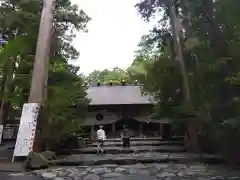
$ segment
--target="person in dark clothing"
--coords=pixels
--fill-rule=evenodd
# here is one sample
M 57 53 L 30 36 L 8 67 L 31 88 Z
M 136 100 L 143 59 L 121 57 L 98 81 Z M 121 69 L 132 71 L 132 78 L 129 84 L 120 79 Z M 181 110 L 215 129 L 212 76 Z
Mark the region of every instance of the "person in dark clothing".
M 130 147 L 130 133 L 127 127 L 125 126 L 124 125 L 123 130 L 121 134 L 122 141 L 122 145 L 125 149 L 125 147 Z

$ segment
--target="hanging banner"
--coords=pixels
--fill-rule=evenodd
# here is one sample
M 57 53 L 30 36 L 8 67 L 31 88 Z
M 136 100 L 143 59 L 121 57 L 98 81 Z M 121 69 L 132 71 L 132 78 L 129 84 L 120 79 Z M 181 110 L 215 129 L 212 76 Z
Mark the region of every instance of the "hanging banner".
M 35 103 L 27 103 L 23 105 L 22 113 L 20 121 L 19 129 L 16 142 L 14 151 L 13 155 L 13 159 L 17 156 L 28 156 L 29 152 L 31 152 L 33 147 L 33 144 L 35 136 L 37 123 L 37 120 L 39 112 L 39 104 Z
M 2 142 L 3 132 L 3 127 L 5 126 L 1 125 L 0 126 L 0 146 Z

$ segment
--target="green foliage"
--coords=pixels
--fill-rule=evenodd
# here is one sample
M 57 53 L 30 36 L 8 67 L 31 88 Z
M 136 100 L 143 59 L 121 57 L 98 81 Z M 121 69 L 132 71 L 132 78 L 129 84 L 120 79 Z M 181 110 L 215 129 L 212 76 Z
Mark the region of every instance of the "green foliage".
M 154 95 L 156 103 L 154 116 L 171 116 L 181 120 L 182 114 L 191 114 L 199 122 L 205 124 L 204 133 L 208 134 L 209 138 L 220 144 L 219 148 L 230 145 L 225 143 L 240 134 L 239 114 L 240 95 L 239 86 L 240 78 L 239 73 L 240 69 L 239 56 L 240 58 L 239 47 L 239 40 L 240 36 L 239 31 L 240 24 L 238 7 L 240 2 L 236 0 L 231 1 L 223 0 L 216 1 L 202 0 L 195 0 L 192 2 L 182 0 L 176 1 L 174 5 L 178 9 L 182 8 L 182 15 L 188 15 L 189 19 L 184 16 L 183 25 L 185 32 L 185 36 L 182 40 L 184 58 L 190 91 L 190 105 L 187 112 L 182 96 L 183 89 L 182 86 L 182 77 L 179 71 L 178 63 L 173 60 L 174 56 L 169 26 L 161 26 L 161 24 L 167 24 L 170 18 L 167 5 L 167 1 L 159 0 L 143 0 L 135 6 L 142 16 L 147 21 L 154 17 L 160 20 L 158 26 L 153 29 L 148 36 L 144 36 L 146 44 L 141 43 L 140 48 L 145 49 L 153 46 L 158 48 L 160 52 L 154 54 L 159 58 L 154 58 L 149 52 L 143 51 L 144 55 L 139 53 L 137 58 L 148 57 L 148 62 L 153 62 L 148 66 L 146 75 L 143 82 L 145 91 Z M 220 142 L 223 137 L 227 141 Z M 240 145 L 240 141 L 235 143 Z M 164 14 L 164 16 L 159 15 Z
M 96 70 L 90 73 L 85 79 L 85 81 L 93 85 L 96 85 L 99 81 L 102 84 L 108 84 L 112 81 L 113 84 L 118 84 L 120 83 L 122 79 L 127 79 L 128 77 L 128 75 L 126 71 L 120 68 L 116 67 L 111 70 L 105 69 L 101 71 L 100 70 Z
M 85 97 L 86 95 L 81 76 L 76 75 L 79 68 L 68 64 L 68 60 L 73 60 L 78 58 L 79 54 L 76 49 L 72 46 L 72 41 L 75 36 L 75 31 L 87 31 L 87 24 L 90 19 L 83 11 L 78 9 L 77 5 L 72 5 L 69 0 L 57 0 L 54 22 L 53 32 L 51 41 L 49 73 L 47 101 L 44 104 L 43 119 L 40 124 L 42 131 L 42 135 L 46 138 L 55 140 L 62 135 L 72 132 L 79 128 L 80 121 L 84 118 L 87 111 L 86 107 L 88 102 Z M 31 76 L 35 55 L 36 45 L 41 14 L 42 5 L 42 1 L 8 0 L 2 0 L 0 7 L 1 12 L 0 17 L 0 31 L 9 36 L 9 43 L 0 51 L 1 86 L 1 100 L 4 100 L 10 104 L 10 108 L 4 108 L 5 120 L 20 118 L 22 105 L 27 102 L 30 88 Z M 16 36 L 12 32 L 17 30 Z M 11 59 L 12 66 L 8 65 Z
M 29 52 L 30 50 L 32 45 L 31 40 L 26 36 L 19 36 L 14 39 L 10 39 L 6 45 L 2 49 L 0 55 L 0 68 L 4 68 L 7 62 L 10 57 L 16 57 L 20 54 L 30 53 Z M 23 45 L 24 43 L 24 47 Z
M 83 84 L 82 80 L 78 75 L 73 73 L 69 70 L 56 69 L 55 71 L 50 73 L 49 85 L 48 92 L 48 99 L 45 105 L 45 112 L 48 118 L 47 124 L 42 124 L 42 134 L 46 140 L 53 140 L 57 141 L 62 136 L 79 130 L 81 122 L 85 117 L 87 112 L 87 106 L 86 106 L 88 102 L 86 98 L 85 99 L 86 93 L 84 87 L 83 89 Z

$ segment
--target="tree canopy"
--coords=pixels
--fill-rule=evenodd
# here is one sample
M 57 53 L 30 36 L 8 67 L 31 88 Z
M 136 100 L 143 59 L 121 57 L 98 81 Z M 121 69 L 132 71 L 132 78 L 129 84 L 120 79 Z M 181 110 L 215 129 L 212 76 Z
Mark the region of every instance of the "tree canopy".
M 157 53 L 157 58 L 148 57 L 148 61 L 152 63 L 147 68 L 147 73 L 143 82 L 145 90 L 153 94 L 158 102 L 155 109 L 156 116 L 162 116 L 169 115 L 173 116 L 177 119 L 181 119 L 183 115 L 187 114 L 192 116 L 192 120 L 196 120 L 200 123 L 207 125 L 204 130 L 217 140 L 221 139 L 223 146 L 227 146 L 228 139 L 239 132 L 239 107 L 240 103 L 239 98 L 239 75 L 240 65 L 238 60 L 240 54 L 238 50 L 239 46 L 238 40 L 239 38 L 239 24 L 238 17 L 239 12 L 236 8 L 240 2 L 236 0 L 231 1 L 223 0 L 216 1 L 208 0 L 195 0 L 191 2 L 184 0 L 174 1 L 176 12 L 182 23 L 183 31 L 182 30 L 181 42 L 183 49 L 183 53 L 190 92 L 190 111 L 186 112 L 186 108 L 183 99 L 183 93 L 182 77 L 178 62 L 174 60 L 175 54 L 173 44 L 173 36 L 171 30 L 171 16 L 168 1 L 160 0 L 142 0 L 135 6 L 143 19 L 147 21 L 152 18 L 158 18 L 159 24 L 147 35 L 142 49 L 151 46 L 157 47 L 160 53 Z
M 101 71 L 95 70 L 86 77 L 78 76 L 79 67 L 69 65 L 68 61 L 78 59 L 79 53 L 71 44 L 77 30 L 87 32 L 87 23 L 92 19 L 75 5 L 71 4 L 69 0 L 57 0 L 57 4 L 54 19 L 54 27 L 52 33 L 48 84 L 45 105 L 44 121 L 42 125 L 46 127 L 43 131 L 46 137 L 57 139 L 61 132 L 68 133 L 76 130 L 80 121 L 86 115 L 87 99 L 84 85 L 86 81 L 91 84 L 112 82 L 119 83 L 123 78 L 129 83 L 134 83 L 137 79 L 143 86 L 143 90 L 153 96 L 156 102 L 154 109 L 154 117 L 161 117 L 168 116 L 180 121 L 186 117 L 190 116 L 192 120 L 204 126 L 204 133 L 215 142 L 221 138 L 223 147 L 228 147 L 229 139 L 233 139 L 232 143 L 240 144 L 235 137 L 240 135 L 240 115 L 239 111 L 240 105 L 240 65 L 239 57 L 240 21 L 239 0 L 192 0 L 176 0 L 171 4 L 165 0 L 139 0 L 135 7 L 145 21 L 154 19 L 158 22 L 152 30 L 141 38 L 132 64 L 126 70 L 116 67 L 111 70 L 105 69 Z M 1 118 L 5 123 L 9 120 L 20 118 L 22 104 L 27 102 L 29 92 L 38 31 L 42 6 L 42 1 L 34 0 L 30 1 L 20 0 L 0 0 L 0 76 Z M 179 21 L 177 25 L 181 27 L 179 34 L 182 49 L 185 71 L 181 71 L 180 65 L 176 58 L 176 38 L 173 33 L 172 6 Z M 189 102 L 186 106 L 184 99 L 184 72 L 187 79 L 190 95 Z
M 161 117 L 169 116 L 179 120 L 189 116 L 193 120 L 205 126 L 203 132 L 211 136 L 208 138 L 217 141 L 222 140 L 222 146 L 228 146 L 229 140 L 240 134 L 240 126 L 239 122 L 240 92 L 240 77 L 239 73 L 240 69 L 239 58 L 240 54 L 239 50 L 240 26 L 238 6 L 240 2 L 237 0 L 220 0 L 216 1 L 210 0 L 196 0 L 192 1 L 184 0 L 175 0 L 173 5 L 176 10 L 175 14 L 179 17 L 183 30 L 179 33 L 181 42 L 189 89 L 190 89 L 190 101 L 187 108 L 184 99 L 183 76 L 178 63 L 175 59 L 176 55 L 174 49 L 174 37 L 172 31 L 173 27 L 171 23 L 172 15 L 168 3 L 171 1 L 159 0 L 141 0 L 135 7 L 145 21 L 149 21 L 153 18 L 159 22 L 148 34 L 144 35 L 140 41 L 138 50 L 131 66 L 116 76 L 107 70 L 94 72 L 87 78 L 103 81 L 110 79 L 115 79 L 124 76 L 131 82 L 136 79 L 143 85 L 143 89 L 154 96 L 157 103 L 154 109 L 154 116 Z M 240 144 L 237 139 L 235 143 Z
M 77 73 L 79 68 L 68 64 L 68 60 L 74 60 L 78 58 L 79 53 L 71 44 L 77 30 L 87 32 L 87 23 L 91 20 L 83 10 L 79 10 L 77 6 L 72 4 L 69 0 L 57 0 L 56 9 L 54 17 L 54 26 L 52 31 L 52 35 L 50 53 L 50 64 L 48 68 L 49 74 L 46 98 L 45 101 L 45 111 L 44 115 L 45 121 L 41 121 L 42 131 L 46 138 L 51 139 L 56 139 L 60 136 L 75 131 L 79 126 L 80 121 L 85 117 L 88 100 L 85 98 L 86 94 L 83 84 L 83 80 Z M 15 120 L 20 118 L 22 105 L 27 102 L 29 92 L 30 88 L 31 76 L 35 55 L 42 5 L 42 1 L 32 0 L 34 1 L 14 0 L 1 0 L 0 11 L 0 34 L 7 43 L 1 47 L 0 55 L 1 89 L 0 93 L 1 97 L 1 118 L 6 123 L 10 120 Z

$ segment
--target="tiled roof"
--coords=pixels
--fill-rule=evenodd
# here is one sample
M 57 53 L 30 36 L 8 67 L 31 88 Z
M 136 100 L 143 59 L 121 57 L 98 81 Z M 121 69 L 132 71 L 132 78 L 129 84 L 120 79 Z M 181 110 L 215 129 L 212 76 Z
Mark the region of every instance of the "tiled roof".
M 172 123 L 172 120 L 168 118 L 154 119 L 153 119 L 150 117 L 138 116 L 134 118 L 136 119 L 136 120 L 140 122 L 151 123 L 160 123 L 165 124 Z
M 138 85 L 129 85 L 121 86 L 123 85 L 114 86 L 106 85 L 103 85 L 99 86 L 93 86 L 89 87 L 87 91 L 87 96 L 89 100 L 90 98 L 90 105 L 111 105 L 130 104 L 151 104 L 150 97 L 151 96 L 142 95 L 141 91 L 141 87 Z
M 95 119 L 97 118 L 93 117 L 87 117 L 83 123 L 82 126 L 98 125 L 102 124 L 103 125 L 108 124 L 112 124 L 117 122 L 121 120 L 121 119 L 116 117 L 116 116 L 112 115 L 114 116 L 107 116 L 103 119 L 105 120 L 99 121 Z M 139 117 L 141 116 L 134 118 L 136 120 L 141 123 L 153 123 L 160 124 L 158 123 L 166 124 L 170 123 L 173 121 L 167 118 L 164 118 L 156 120 L 154 120 L 148 117 Z
M 96 120 L 96 118 L 92 117 L 87 117 L 83 123 L 81 124 L 84 126 L 97 125 L 112 124 L 117 122 L 118 121 L 120 120 L 116 118 L 109 119 L 105 119 L 101 121 Z

